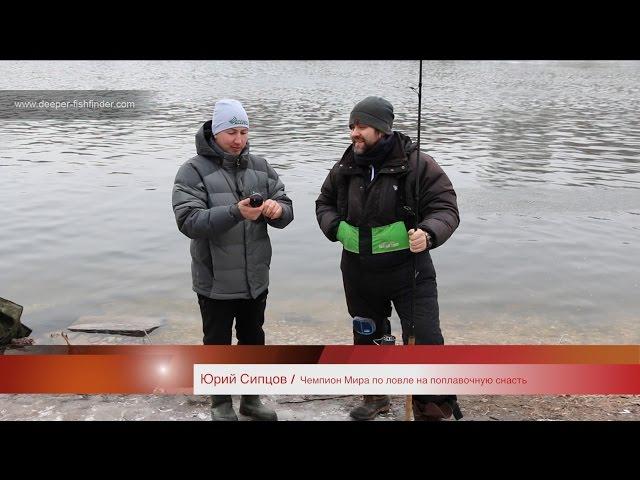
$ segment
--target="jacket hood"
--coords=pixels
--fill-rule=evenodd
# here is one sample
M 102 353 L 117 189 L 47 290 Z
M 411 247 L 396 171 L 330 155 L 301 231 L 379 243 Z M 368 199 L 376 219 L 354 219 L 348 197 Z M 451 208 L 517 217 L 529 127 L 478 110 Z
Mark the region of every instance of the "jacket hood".
M 240 157 L 241 164 L 247 165 L 249 154 L 249 141 L 239 156 L 224 152 L 214 141 L 212 131 L 212 121 L 210 120 L 203 123 L 203 124 L 199 129 L 195 136 L 196 154 L 208 157 L 212 157 L 220 159 L 222 161 L 235 162 Z
M 404 151 L 404 153 L 408 154 L 412 152 L 417 148 L 417 144 L 412 141 L 410 137 L 398 131 L 394 131 L 394 135 L 399 143 L 401 147 Z

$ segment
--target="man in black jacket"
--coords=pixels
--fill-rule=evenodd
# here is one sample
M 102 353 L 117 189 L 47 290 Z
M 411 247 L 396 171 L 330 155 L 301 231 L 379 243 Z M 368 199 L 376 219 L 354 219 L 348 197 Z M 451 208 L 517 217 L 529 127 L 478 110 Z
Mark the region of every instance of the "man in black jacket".
M 350 114 L 349 125 L 352 143 L 328 174 L 316 203 L 317 220 L 324 234 L 332 241 L 340 241 L 343 245 L 341 267 L 348 312 L 354 319 L 353 325 L 354 345 L 375 344 L 382 336 L 391 333 L 389 318 L 393 304 L 401 320 L 403 343 L 408 343 L 412 324 L 416 344 L 444 344 L 440 328 L 436 276 L 429 251 L 445 243 L 460 223 L 455 191 L 448 177 L 434 159 L 417 149 L 408 136 L 392 129 L 394 116 L 392 104 L 380 97 L 367 97 L 356 105 Z M 414 395 L 413 411 L 415 420 L 438 420 L 461 415 L 454 395 Z M 362 404 L 349 413 L 356 420 L 369 420 L 390 409 L 390 397 L 383 395 L 366 395 Z M 415 215 L 416 201 L 415 184 L 417 174 L 419 179 L 419 218 L 417 224 Z M 415 312 L 411 311 L 415 294 Z

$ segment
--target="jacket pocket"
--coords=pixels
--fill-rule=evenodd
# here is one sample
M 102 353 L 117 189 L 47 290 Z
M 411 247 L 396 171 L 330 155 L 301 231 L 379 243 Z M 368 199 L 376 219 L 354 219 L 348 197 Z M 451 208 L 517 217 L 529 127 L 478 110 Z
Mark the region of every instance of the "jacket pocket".
M 344 249 L 353 253 L 359 253 L 359 228 L 351 225 L 345 221 L 341 221 L 338 228 L 337 236 L 337 240 L 343 244 Z

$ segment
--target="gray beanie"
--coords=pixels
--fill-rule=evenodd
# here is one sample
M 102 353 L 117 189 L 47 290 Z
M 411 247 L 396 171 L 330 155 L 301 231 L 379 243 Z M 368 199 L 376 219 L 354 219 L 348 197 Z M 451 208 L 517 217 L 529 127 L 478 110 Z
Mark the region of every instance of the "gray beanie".
M 212 130 L 213 136 L 221 131 L 232 128 L 249 128 L 249 122 L 247 114 L 242 105 L 239 101 L 231 99 L 222 99 L 215 103 L 212 122 Z
M 350 115 L 349 126 L 353 126 L 356 122 L 370 126 L 379 130 L 386 134 L 391 134 L 394 116 L 392 104 L 383 98 L 374 96 L 369 96 L 355 105 Z

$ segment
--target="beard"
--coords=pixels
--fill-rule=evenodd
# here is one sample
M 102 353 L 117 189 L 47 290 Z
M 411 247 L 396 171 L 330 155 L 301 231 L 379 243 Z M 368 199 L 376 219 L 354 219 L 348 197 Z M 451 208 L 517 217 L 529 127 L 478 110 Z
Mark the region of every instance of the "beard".
M 364 154 L 365 153 L 371 149 L 375 144 L 375 143 L 368 142 L 366 139 L 361 139 L 363 140 L 356 142 L 354 139 L 352 142 L 354 152 L 360 155 Z

